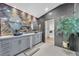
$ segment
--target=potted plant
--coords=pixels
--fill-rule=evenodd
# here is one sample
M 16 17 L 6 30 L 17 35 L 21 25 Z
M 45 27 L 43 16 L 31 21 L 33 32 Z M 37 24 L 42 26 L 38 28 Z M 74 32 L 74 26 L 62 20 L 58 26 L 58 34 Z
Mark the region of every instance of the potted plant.
M 70 35 L 73 34 L 74 34 L 74 36 L 78 37 L 79 29 L 79 18 L 71 17 L 67 17 L 69 18 L 64 18 L 59 21 L 58 20 L 57 26 L 57 30 L 62 33 L 63 33 L 64 42 L 68 42 L 69 40 Z

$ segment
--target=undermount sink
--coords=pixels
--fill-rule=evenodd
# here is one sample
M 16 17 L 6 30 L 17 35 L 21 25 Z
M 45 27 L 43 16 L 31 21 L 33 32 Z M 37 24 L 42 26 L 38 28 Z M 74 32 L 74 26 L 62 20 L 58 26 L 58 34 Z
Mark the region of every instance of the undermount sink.
M 24 33 L 16 33 L 18 34 L 14 34 L 14 36 L 19 36 L 23 34 Z

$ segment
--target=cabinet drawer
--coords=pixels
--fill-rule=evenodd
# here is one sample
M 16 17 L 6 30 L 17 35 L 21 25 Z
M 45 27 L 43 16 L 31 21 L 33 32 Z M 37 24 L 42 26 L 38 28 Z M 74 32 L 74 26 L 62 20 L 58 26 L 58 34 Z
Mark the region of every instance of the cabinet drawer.
M 4 42 L 6 43 L 2 42 L 1 41 L 0 45 L 6 45 L 10 43 L 8 42 Z
M 11 54 L 9 53 L 2 53 L 1 56 L 11 56 Z
M 4 51 L 12 49 L 9 47 L 3 47 L 5 48 L 1 48 L 0 51 Z
M 1 42 L 5 43 L 11 41 L 8 39 L 4 39 L 6 40 L 0 40 L 0 43 L 3 43 Z
M 1 43 L 0 45 L 1 47 L 10 46 L 12 44 L 8 43 L 4 43 L 6 44 Z
M 5 49 L 5 50 L 0 51 L 0 55 L 2 55 L 3 57 L 3 55 L 7 56 L 8 53 L 9 55 L 11 51 L 9 49 Z
M 0 50 L 7 49 L 7 48 L 10 49 L 12 47 L 9 45 L 1 45 L 0 47 L 1 49 Z
M 9 56 L 11 51 L 11 44 L 10 40 L 0 40 L 0 55 L 3 56 Z
M 10 50 L 5 50 L 0 52 L 3 54 L 10 53 Z

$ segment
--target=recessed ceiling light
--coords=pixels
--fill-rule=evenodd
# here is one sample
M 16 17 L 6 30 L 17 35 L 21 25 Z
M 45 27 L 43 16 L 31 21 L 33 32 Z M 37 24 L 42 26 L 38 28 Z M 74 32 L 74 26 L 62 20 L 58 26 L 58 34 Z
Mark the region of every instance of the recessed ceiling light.
M 10 10 L 5 10 L 8 12 L 10 12 Z
M 50 12 L 49 15 L 52 15 L 52 12 Z
M 48 11 L 49 9 L 50 8 L 45 8 L 45 11 Z

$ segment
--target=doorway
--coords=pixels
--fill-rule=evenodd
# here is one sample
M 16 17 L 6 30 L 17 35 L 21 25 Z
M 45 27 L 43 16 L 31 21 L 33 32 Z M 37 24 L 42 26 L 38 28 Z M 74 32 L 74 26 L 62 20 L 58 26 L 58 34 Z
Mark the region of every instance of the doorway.
M 45 21 L 45 43 L 49 44 L 53 44 L 54 46 L 54 19 L 49 20 Z

